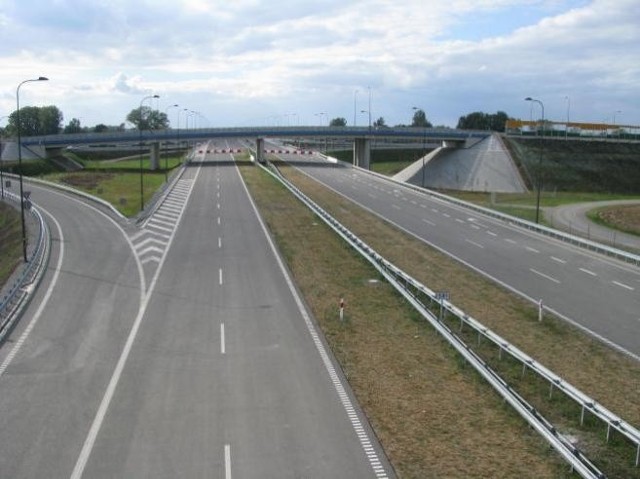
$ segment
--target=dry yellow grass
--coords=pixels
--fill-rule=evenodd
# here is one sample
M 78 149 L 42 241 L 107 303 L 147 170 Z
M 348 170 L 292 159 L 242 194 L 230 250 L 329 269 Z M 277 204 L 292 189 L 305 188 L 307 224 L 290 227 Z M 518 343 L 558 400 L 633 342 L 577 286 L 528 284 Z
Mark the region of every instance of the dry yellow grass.
M 426 245 L 365 211 L 290 167 L 280 166 L 285 175 L 330 213 L 386 258 L 434 290 L 449 290 L 455 304 L 626 420 L 636 425 L 640 424 L 640 364 L 616 352 L 559 320 L 547 317 L 541 325 L 537 320 L 537 311 L 533 306 L 523 300 Z M 557 405 L 546 402 L 546 393 L 531 393 L 532 388 L 525 384 L 522 388 L 535 396 L 530 399 L 538 406 L 546 408 L 552 417 L 574 433 L 581 435 L 581 445 L 599 461 L 612 469 L 606 471 L 610 477 L 640 477 L 640 470 L 631 466 L 635 451 L 627 447 L 622 453 L 632 458 L 613 459 L 608 455 L 612 452 L 581 431 L 576 431 L 554 409 Z M 598 432 L 596 439 L 603 438 L 603 433 Z M 616 460 L 622 464 L 610 465 Z
M 385 282 L 370 283 L 378 273 L 362 260 L 331 231 L 285 190 L 257 168 L 244 166 L 242 172 L 261 212 L 275 237 L 301 290 L 398 474 L 402 478 L 456 478 L 489 477 L 548 478 L 571 477 L 568 469 L 538 436 L 525 425 L 469 367 L 465 367 L 440 337 L 417 318 L 411 307 Z M 346 322 L 338 321 L 338 301 L 343 295 L 346 301 Z M 346 204 L 338 207 L 352 208 Z

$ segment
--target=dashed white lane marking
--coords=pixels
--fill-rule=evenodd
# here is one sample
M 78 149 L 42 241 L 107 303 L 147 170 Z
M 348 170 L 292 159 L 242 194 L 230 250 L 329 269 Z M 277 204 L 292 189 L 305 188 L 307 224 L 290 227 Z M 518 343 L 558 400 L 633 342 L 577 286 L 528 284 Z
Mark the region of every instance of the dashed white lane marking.
M 447 218 L 451 218 L 451 215 L 450 215 L 446 213 L 442 213 L 443 216 Z
M 471 228 L 478 230 L 482 229 L 478 226 L 474 224 L 469 225 L 471 226 Z
M 221 237 L 218 237 L 218 248 L 222 248 L 222 242 Z
M 224 450 L 225 475 L 225 479 L 232 479 L 231 470 L 231 452 L 230 445 L 226 443 Z
M 635 288 L 626 284 L 616 281 L 612 281 L 612 283 L 618 286 L 628 290 L 630 291 L 634 291 L 635 289 Z
M 367 195 L 371 198 L 376 199 L 377 197 L 377 196 L 371 193 L 370 193 Z
M 597 274 L 595 272 L 588 270 L 584 268 L 579 268 L 579 270 L 589 275 L 593 276 L 597 276 Z
M 535 253 L 540 253 L 540 251 L 534 248 L 528 246 L 524 247 L 529 251 Z
M 492 231 L 487 230 L 486 233 L 491 236 L 496 237 L 498 236 L 497 233 L 496 233 Z
M 504 240 L 509 243 L 514 245 L 517 244 L 517 241 L 514 240 L 509 238 L 505 238 Z
M 396 209 L 399 210 L 403 209 L 400 206 L 393 204 L 391 206 Z
M 461 224 L 462 224 L 466 223 L 462 220 L 458 218 L 456 218 L 455 221 Z
M 219 217 L 217 217 L 217 224 L 220 225 L 221 223 L 221 218 Z
M 423 222 L 431 226 L 437 226 L 431 221 L 426 219 L 422 219 Z
M 223 283 L 223 273 L 222 268 L 219 268 L 219 284 L 222 285 Z
M 432 212 L 437 213 L 440 211 L 434 208 L 431 208 Z
M 468 239 L 465 239 L 465 241 L 479 248 L 484 249 L 484 246 L 478 243 Z
M 220 209 L 221 206 L 220 203 L 217 203 L 217 209 Z
M 558 280 L 550 276 L 536 270 L 532 268 L 530 268 L 530 271 L 537 275 L 538 275 L 544 278 L 557 284 L 558 284 L 562 283 Z
M 551 256 L 551 258 L 552 260 L 561 264 L 565 264 L 568 262 L 565 260 L 560 258 L 554 257 L 556 256 Z
M 225 354 L 226 352 L 225 332 L 225 327 L 224 323 L 221 323 L 220 328 L 220 344 L 221 354 Z

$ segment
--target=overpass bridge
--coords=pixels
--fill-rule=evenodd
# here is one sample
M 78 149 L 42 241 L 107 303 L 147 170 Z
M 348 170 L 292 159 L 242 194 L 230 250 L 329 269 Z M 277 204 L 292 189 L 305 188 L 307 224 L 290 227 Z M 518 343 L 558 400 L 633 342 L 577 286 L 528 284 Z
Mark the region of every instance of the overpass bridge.
M 437 143 L 451 147 L 467 146 L 490 136 L 489 131 L 475 131 L 439 128 L 401 127 L 349 127 L 297 126 L 275 127 L 265 127 L 252 127 L 149 130 L 140 131 L 135 129 L 114 132 L 48 135 L 27 137 L 22 138 L 23 149 L 40 150 L 49 155 L 71 146 L 99 146 L 148 145 L 153 156 L 159 149 L 160 143 L 178 145 L 184 142 L 202 141 L 220 138 L 234 138 L 255 141 L 258 161 L 263 161 L 265 138 L 308 139 L 316 138 L 320 139 L 331 138 L 342 139 L 353 142 L 354 164 L 369 169 L 371 142 L 377 140 L 404 140 L 421 141 L 425 144 L 430 143 Z M 11 156 L 9 151 L 7 155 L 3 152 L 2 159 Z M 17 156 L 15 142 L 13 155 Z

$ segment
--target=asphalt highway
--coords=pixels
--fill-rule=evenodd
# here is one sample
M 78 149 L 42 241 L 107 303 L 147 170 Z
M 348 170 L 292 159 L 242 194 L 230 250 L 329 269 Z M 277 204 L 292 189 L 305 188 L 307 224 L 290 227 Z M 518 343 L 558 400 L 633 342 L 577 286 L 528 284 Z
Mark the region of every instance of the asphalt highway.
M 585 329 L 602 339 L 640 359 L 640 269 L 571 246 L 467 210 L 390 181 L 344 165 L 332 165 L 323 160 L 293 155 L 280 155 L 283 159 L 293 162 L 298 168 L 328 187 L 402 229 L 515 292 L 535 302 L 542 300 L 544 307 Z
M 44 283 L 10 340 L 0 350 L 0 468 L 2 477 L 101 478 L 105 477 L 204 478 L 380 478 L 395 477 L 376 439 L 286 272 L 257 213 L 230 154 L 201 154 L 196 158 L 164 202 L 140 229 L 120 226 L 91 207 L 65 195 L 33 187 L 33 201 L 51 211 L 50 222 L 60 224 L 60 231 L 52 229 L 57 245 Z

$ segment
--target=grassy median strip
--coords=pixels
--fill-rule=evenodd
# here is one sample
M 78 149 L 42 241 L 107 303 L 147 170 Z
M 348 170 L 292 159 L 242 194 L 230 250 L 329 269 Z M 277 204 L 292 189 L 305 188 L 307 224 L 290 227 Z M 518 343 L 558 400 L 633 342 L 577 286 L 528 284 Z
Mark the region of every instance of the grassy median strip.
M 4 284 L 20 262 L 22 253 L 20 212 L 7 204 L 0 202 L 0 286 Z
M 559 320 L 547 317 L 539 324 L 536 308 L 411 236 L 401 231 L 326 188 L 289 166 L 279 165 L 282 172 L 309 196 L 382 255 L 432 289 L 451 292 L 452 302 L 618 415 L 635 425 L 640 424 L 640 411 L 638 399 L 640 395 L 640 364 L 612 350 Z M 537 408 L 561 425 L 561 431 L 575 436 L 579 446 L 598 461 L 610 478 L 640 477 L 640 469 L 632 467 L 635 450 L 626 443 L 612 448 L 605 446 L 606 430 L 601 424 L 579 428 L 580 412 L 562 402 L 558 392 L 548 401 L 549 387 L 529 374 L 521 380 L 521 368 L 506 361 L 498 361 L 498 351 L 488 349 L 479 351 L 516 385 Z M 474 338 L 470 338 L 470 345 L 478 341 Z
M 571 477 L 567 467 L 548 447 L 493 391 L 470 367 L 466 367 L 449 346 L 417 316 L 416 312 L 388 284 L 381 280 L 377 272 L 279 184 L 258 168 L 245 164 L 240 168 L 260 210 L 286 259 L 295 279 L 372 424 L 400 478 L 451 477 L 502 477 L 545 478 Z M 339 322 L 338 303 L 342 296 L 345 300 L 345 322 Z

